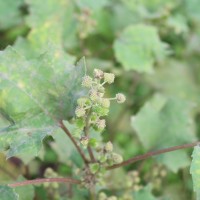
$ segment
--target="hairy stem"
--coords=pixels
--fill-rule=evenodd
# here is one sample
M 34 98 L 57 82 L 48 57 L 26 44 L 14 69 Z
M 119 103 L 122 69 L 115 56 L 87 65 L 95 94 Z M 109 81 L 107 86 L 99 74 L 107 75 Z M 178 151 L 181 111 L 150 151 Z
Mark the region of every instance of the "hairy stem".
M 76 184 L 80 184 L 81 182 L 80 180 L 69 178 L 40 178 L 42 179 L 27 180 L 19 182 L 8 184 L 8 186 L 13 187 L 18 187 L 22 186 L 35 184 L 39 184 L 47 182 L 56 182 L 65 183 Z
M 84 153 L 79 146 L 76 141 L 73 137 L 70 132 L 61 120 L 59 123 L 60 126 L 63 130 L 68 136 L 73 143 L 79 153 L 83 160 L 85 164 L 88 164 L 88 159 L 86 158 Z
M 86 124 L 84 130 L 85 136 L 89 136 L 89 132 L 90 124 L 89 122 L 91 114 L 91 109 L 90 109 L 87 116 L 86 120 Z M 90 158 L 92 162 L 95 162 L 96 160 L 94 156 L 93 152 L 90 146 L 87 147 L 87 148 Z
M 168 148 L 163 149 L 155 151 L 153 151 L 146 153 L 142 155 L 139 155 L 135 157 L 129 159 L 118 164 L 117 164 L 107 167 L 107 170 L 109 170 L 117 168 L 128 165 L 132 163 L 134 163 L 141 160 L 144 160 L 153 156 L 166 153 L 182 149 L 189 148 L 193 147 L 199 144 L 200 144 L 200 141 L 196 141 L 198 142 L 194 142 L 189 144 L 185 144 L 177 146 L 175 146 Z

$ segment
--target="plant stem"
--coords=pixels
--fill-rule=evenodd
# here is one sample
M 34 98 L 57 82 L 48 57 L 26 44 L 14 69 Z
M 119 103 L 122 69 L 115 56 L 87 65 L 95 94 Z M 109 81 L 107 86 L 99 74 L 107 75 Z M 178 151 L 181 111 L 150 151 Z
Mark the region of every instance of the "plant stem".
M 182 149 L 189 148 L 193 147 L 199 144 L 200 144 L 200 141 L 196 141 L 198 142 L 194 142 L 189 144 L 185 144 L 177 146 L 175 146 L 168 148 L 163 149 L 155 151 L 153 151 L 146 153 L 142 155 L 139 155 L 135 157 L 129 159 L 118 164 L 117 164 L 107 167 L 107 170 L 109 170 L 117 168 L 128 165 L 132 163 L 134 163 L 141 160 L 144 160 L 150 157 L 157 155 L 166 153 Z
M 80 184 L 81 182 L 80 180 L 69 178 L 40 178 L 42 179 L 27 180 L 19 182 L 8 184 L 8 186 L 13 187 L 25 186 L 26 185 L 39 184 L 47 182 L 56 182 L 65 183 L 76 184 Z
M 95 187 L 93 187 L 89 190 L 90 194 L 90 199 L 92 200 L 96 200 Z
M 75 146 L 76 148 L 83 160 L 86 165 L 88 164 L 88 159 L 86 158 L 84 153 L 79 146 L 76 141 L 73 137 L 70 132 L 61 120 L 59 123 L 60 126 L 63 130 L 68 136 L 71 140 Z
M 91 109 L 90 109 L 86 118 L 86 124 L 84 130 L 85 136 L 89 137 L 87 136 L 89 136 L 89 132 L 90 124 L 89 122 L 91 114 Z M 87 149 L 90 157 L 91 161 L 94 162 L 96 161 L 92 150 L 90 146 L 88 145 Z

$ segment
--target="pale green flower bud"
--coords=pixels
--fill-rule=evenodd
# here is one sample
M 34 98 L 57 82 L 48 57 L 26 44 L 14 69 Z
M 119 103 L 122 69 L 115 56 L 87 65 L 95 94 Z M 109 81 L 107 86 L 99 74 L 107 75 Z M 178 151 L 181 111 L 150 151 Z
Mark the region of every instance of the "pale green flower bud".
M 42 184 L 45 186 L 43 187 L 47 188 L 51 185 L 50 184 L 49 182 L 46 182 Z
M 134 179 L 134 183 L 138 183 L 136 184 L 140 183 L 140 177 L 135 177 Z
M 52 175 L 54 172 L 52 168 L 48 167 L 49 168 L 46 168 L 44 175 L 46 177 L 48 178 L 53 176 Z
M 106 108 L 109 108 L 110 106 L 110 100 L 105 98 L 102 98 L 101 101 L 101 105 Z
M 98 69 L 94 69 L 94 77 L 98 79 L 102 79 L 104 76 L 104 72 L 103 71 Z
M 114 74 L 110 73 L 104 73 L 104 81 L 110 84 L 114 82 L 115 76 Z
M 133 188 L 133 190 L 137 192 L 138 191 L 141 189 L 139 185 L 134 185 Z
M 99 163 L 93 163 L 89 165 L 91 173 L 94 174 L 98 172 L 100 168 L 100 167 Z
M 105 119 L 99 119 L 96 124 L 98 128 L 99 129 L 103 130 L 106 126 L 106 124 Z
M 56 182 L 52 182 L 51 186 L 55 189 L 59 188 L 59 184 Z
M 98 89 L 99 92 L 104 93 L 105 93 L 105 88 L 101 85 L 99 85 L 97 89 Z
M 116 94 L 116 99 L 118 103 L 124 103 L 126 99 L 125 95 L 121 93 L 117 93 L 119 94 Z
M 110 141 L 108 142 L 107 142 L 105 146 L 105 150 L 108 152 L 112 152 L 113 150 L 113 145 Z
M 98 92 L 98 95 L 101 99 L 104 95 L 104 93 Z
M 89 138 L 86 136 L 82 136 L 84 137 L 81 137 L 80 141 L 82 145 L 86 147 L 87 146 L 89 142 Z
M 93 81 L 91 77 L 89 76 L 84 76 L 82 80 L 82 86 L 84 87 L 88 87 L 88 88 L 92 86 Z
M 99 97 L 97 91 L 95 90 L 90 90 L 89 95 L 91 100 L 94 101 L 98 100 Z
M 105 193 L 101 192 L 99 195 L 99 198 L 97 199 L 102 200 L 107 200 L 107 195 Z
M 72 136 L 73 135 L 75 137 L 80 138 L 81 132 L 82 134 L 82 129 L 76 128 L 73 132 Z
M 131 173 L 133 177 L 138 177 L 139 176 L 139 172 L 135 170 L 134 169 Z
M 78 99 L 77 102 L 78 106 L 82 107 L 85 106 L 86 103 L 88 99 L 84 97 L 82 97 Z
M 165 177 L 167 175 L 167 171 L 164 169 L 163 168 L 160 172 L 160 176 L 163 177 Z
M 112 153 L 112 159 L 115 164 L 118 164 L 122 162 L 123 160 L 122 156 L 116 153 Z
M 116 196 L 112 196 L 108 198 L 106 199 L 108 200 L 117 200 L 117 197 Z
M 84 116 L 86 112 L 85 109 L 79 106 L 78 106 L 75 111 L 76 116 L 79 117 L 83 117 Z

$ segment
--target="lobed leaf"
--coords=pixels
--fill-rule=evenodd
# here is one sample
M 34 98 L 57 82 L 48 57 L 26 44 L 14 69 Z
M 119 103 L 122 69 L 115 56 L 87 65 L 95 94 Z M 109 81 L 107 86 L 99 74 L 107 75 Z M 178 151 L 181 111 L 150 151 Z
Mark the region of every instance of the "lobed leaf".
M 161 149 L 182 144 L 191 142 L 195 140 L 191 115 L 190 114 L 191 105 L 187 102 L 183 100 L 175 98 L 166 98 L 160 95 L 156 95 L 148 102 L 147 102 L 137 114 L 136 116 L 132 117 L 131 122 L 132 122 L 132 126 L 135 130 L 141 142 L 146 150 Z M 180 168 L 189 165 L 189 159 L 185 151 L 182 150 L 157 156 L 157 160 L 166 165 L 170 169 L 175 172 Z
M 139 72 L 143 72 L 150 73 L 153 71 L 153 66 L 154 62 L 162 57 L 163 57 L 164 51 L 164 46 L 162 42 L 160 41 L 159 36 L 155 27 L 146 25 L 130 25 L 132 26 L 128 26 L 116 40 L 114 44 L 115 55 L 117 59 L 123 66 L 126 70 L 134 70 Z

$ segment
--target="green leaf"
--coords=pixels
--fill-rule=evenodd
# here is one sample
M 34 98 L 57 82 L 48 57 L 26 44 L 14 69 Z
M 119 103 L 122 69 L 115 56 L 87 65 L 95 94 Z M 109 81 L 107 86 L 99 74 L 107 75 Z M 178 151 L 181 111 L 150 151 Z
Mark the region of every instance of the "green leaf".
M 20 6 L 22 6 L 23 2 L 23 0 L 18 0 L 12 1 L 14 0 L 9 0 L 3 1 L 5 0 L 0 0 L 0 29 L 7 29 L 14 26 L 19 25 L 22 21 L 22 14 L 20 10 Z
M 159 66 L 161 67 L 157 68 L 154 74 L 150 76 L 146 76 L 145 78 L 152 87 L 157 89 L 166 95 L 175 96 L 179 98 L 184 99 L 191 102 L 199 105 L 200 104 L 199 95 L 199 90 L 198 85 L 195 81 L 194 75 L 193 75 L 191 71 L 191 67 L 189 67 L 189 62 L 188 64 L 177 60 L 171 60 L 167 62 L 165 62 L 164 66 Z M 177 78 L 177 74 L 179 74 L 180 75 L 178 79 Z M 170 76 L 170 80 L 169 82 L 169 78 Z
M 156 200 L 157 198 L 152 195 L 151 191 L 151 189 L 152 191 L 151 186 L 147 186 L 137 192 L 134 192 L 133 196 L 134 198 L 134 200 Z
M 137 114 L 136 116 L 132 117 L 132 126 L 135 130 L 141 142 L 146 150 L 151 150 L 161 149 L 190 142 L 195 141 L 193 122 L 190 113 L 191 105 L 187 102 L 183 100 L 175 98 L 166 98 L 160 95 L 155 95 L 151 100 L 147 102 Z M 180 168 L 189 165 L 189 158 L 184 150 L 160 155 L 156 157 L 160 162 L 166 165 L 170 169 L 175 172 Z
M 198 0 L 192 0 L 188 1 L 185 1 L 186 7 L 186 9 L 190 17 L 195 20 L 200 20 L 200 14 L 199 9 L 200 11 L 200 5 Z
M 13 188 L 6 186 L 4 186 L 0 185 L 0 200 L 19 200 L 19 197 L 15 192 Z
M 149 1 L 143 0 L 122 0 L 123 3 L 130 9 L 135 12 L 139 12 L 142 16 L 143 17 L 148 18 L 146 17 L 154 18 L 159 17 L 165 13 L 168 8 L 173 8 L 180 5 L 180 0 L 175 1 L 171 0 L 164 1 L 162 0 L 147 0 Z
M 2 85 L 0 92 L 1 101 L 1 109 L 5 111 L 7 118 L 13 121 L 12 127 L 9 127 L 7 132 L 3 131 L 0 136 L 0 151 L 7 150 L 7 158 L 16 155 L 29 160 L 37 154 L 41 146 L 41 142 L 44 138 L 46 136 L 53 133 L 56 128 L 56 124 L 58 120 L 67 119 L 73 116 L 77 98 L 84 93 L 81 87 L 81 80 L 85 73 L 85 62 L 83 58 L 76 67 L 68 63 L 65 59 L 64 54 L 62 59 L 54 54 L 50 51 L 39 57 L 34 56 L 31 58 L 26 57 L 14 48 L 9 47 L 4 51 L 0 52 L 0 85 Z
M 53 32 L 55 32 L 59 31 L 62 27 L 61 26 L 63 18 L 64 20 L 65 13 L 67 9 L 66 9 L 68 5 L 68 1 L 62 0 L 46 0 L 45 3 L 38 0 L 26 0 L 27 5 L 28 4 L 30 13 L 27 18 L 27 20 L 26 20 L 28 25 L 33 28 L 36 27 L 40 27 L 43 25 L 54 27 L 52 26 L 54 26 L 60 29 L 57 30 Z
M 160 41 L 158 33 L 156 28 L 152 26 L 142 25 L 133 25 L 128 27 L 122 32 L 122 33 L 119 38 L 115 41 L 114 46 L 115 54 L 117 59 L 123 66 L 126 70 L 135 70 L 139 72 L 145 72 L 149 73 L 153 71 L 153 65 L 155 61 L 163 57 L 164 51 L 164 44 Z
M 200 148 L 199 146 L 195 146 L 197 147 L 194 147 L 194 152 L 193 150 L 192 159 L 193 157 L 190 169 L 190 172 L 192 176 L 193 182 L 193 186 L 194 190 L 197 194 L 197 200 L 200 199 Z
M 32 185 L 28 185 L 21 187 L 17 187 L 16 186 L 15 191 L 19 196 L 19 200 L 33 200 L 34 198 L 34 186 Z M 22 181 L 27 180 L 23 177 L 21 176 L 16 180 L 18 181 Z
M 97 173 L 100 168 L 100 167 L 99 163 L 94 163 L 89 165 L 91 172 L 92 173 L 94 174 Z
M 88 9 L 96 10 L 100 9 L 108 4 L 109 1 L 107 0 L 101 0 L 97 1 L 91 0 L 75 0 L 76 4 L 82 9 L 85 9 L 90 8 Z
M 76 151 L 73 144 L 65 133 L 60 129 L 58 129 L 53 135 L 55 142 L 51 142 L 50 144 L 51 146 L 57 154 L 61 162 L 66 163 L 70 161 L 70 156 L 71 156 L 73 151 Z M 73 133 L 72 130 L 72 125 L 71 125 L 67 122 L 65 122 L 65 124 L 70 132 Z

